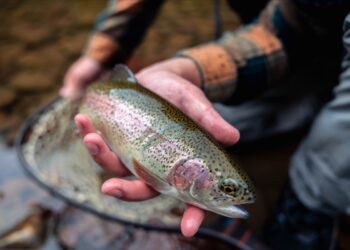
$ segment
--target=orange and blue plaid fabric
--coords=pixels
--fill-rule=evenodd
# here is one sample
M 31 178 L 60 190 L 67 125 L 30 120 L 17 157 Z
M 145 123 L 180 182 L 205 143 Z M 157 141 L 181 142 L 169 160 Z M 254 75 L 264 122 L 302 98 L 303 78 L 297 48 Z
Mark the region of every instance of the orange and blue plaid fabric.
M 277 36 L 272 23 L 272 18 L 274 13 L 278 8 L 278 2 L 272 1 L 262 13 L 257 21 L 251 24 L 242 26 L 240 29 L 232 32 L 226 32 L 219 40 L 181 51 L 177 55 L 193 59 L 202 75 L 202 82 L 200 87 L 204 90 L 210 100 L 217 101 L 221 101 L 229 99 L 236 90 L 237 82 L 256 92 L 268 85 L 281 81 L 288 71 L 288 64 L 287 55 L 281 41 Z
M 98 16 L 95 29 L 85 49 L 85 54 L 95 59 L 104 64 L 111 65 L 116 62 L 124 62 L 132 52 L 136 46 L 140 43 L 144 36 L 147 28 L 152 22 L 156 16 L 164 0 L 111 0 L 108 5 L 105 11 Z
M 218 40 L 180 51 L 175 55 L 193 59 L 202 77 L 201 87 L 211 101 L 227 101 L 237 92 L 253 94 L 259 94 L 265 89 L 276 84 L 281 84 L 288 73 L 296 68 L 309 68 L 317 72 L 321 72 L 330 68 L 338 67 L 342 53 L 341 39 L 342 33 L 342 22 L 349 9 L 349 0 L 271 0 L 260 14 L 255 21 L 232 32 L 227 32 Z M 115 0 L 110 2 L 106 11 L 98 18 L 96 29 L 86 49 L 88 55 L 103 63 L 110 64 L 124 61 L 141 41 L 146 31 L 158 12 L 163 0 Z

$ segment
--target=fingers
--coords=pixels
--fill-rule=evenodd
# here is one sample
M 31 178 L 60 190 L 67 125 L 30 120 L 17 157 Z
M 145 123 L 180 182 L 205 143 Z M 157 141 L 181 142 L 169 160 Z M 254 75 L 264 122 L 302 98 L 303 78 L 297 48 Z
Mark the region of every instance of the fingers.
M 84 138 L 87 134 L 92 133 L 97 133 L 97 132 L 94 128 L 91 121 L 88 116 L 81 114 L 77 114 L 74 119 L 77 126 L 79 130 L 79 132 L 82 138 Z
M 191 237 L 195 235 L 203 221 L 205 216 L 205 211 L 201 209 L 191 205 L 187 205 L 187 207 L 183 215 L 183 217 L 181 223 L 181 230 L 183 235 L 187 237 Z
M 100 63 L 93 59 L 87 56 L 83 56 L 74 63 L 68 70 L 64 78 L 64 84 L 60 91 L 60 95 L 67 98 L 76 98 L 80 97 L 84 90 L 86 86 L 98 78 L 102 73 L 104 69 Z
M 86 135 L 83 140 L 91 155 L 96 162 L 100 165 L 107 171 L 111 172 L 121 177 L 130 175 L 130 171 L 126 168 L 114 152 L 112 152 L 104 141 L 101 136 L 95 133 L 91 133 Z
M 83 140 L 94 160 L 100 164 L 105 170 L 115 173 L 119 176 L 123 176 L 130 175 L 130 172 L 126 169 L 118 158 L 109 148 L 102 138 L 97 134 L 95 129 L 94 129 L 90 120 L 87 116 L 79 114 L 74 118 L 79 129 L 80 134 L 84 138 Z M 140 201 L 152 198 L 158 195 L 159 193 L 140 180 L 128 180 L 113 178 L 108 180 L 102 185 L 101 190 L 105 194 L 113 196 L 123 200 L 132 201 Z M 204 211 L 194 206 L 188 205 L 181 222 L 181 229 L 184 236 L 191 237 L 197 232 L 199 227 L 204 219 L 205 213 Z
M 203 93 L 198 92 L 199 88 L 198 91 L 194 90 L 185 92 L 188 94 L 184 94 L 179 103 L 180 109 L 214 137 L 218 141 L 226 145 L 230 145 L 234 144 L 238 142 L 240 136 L 239 131 L 222 118 L 220 114 L 216 111 L 210 101 L 205 97 Z M 196 88 L 195 86 L 190 86 L 191 89 Z
M 137 77 L 141 84 L 165 99 L 178 108 L 198 124 L 218 141 L 226 145 L 231 145 L 239 141 L 239 131 L 223 119 L 220 115 L 214 108 L 212 104 L 198 87 L 185 79 L 173 73 L 152 70 L 149 72 L 145 70 L 138 74 Z
M 63 97 L 67 98 L 74 97 L 78 97 L 81 93 L 80 89 L 82 89 L 82 80 L 81 82 L 75 73 L 74 74 L 73 65 L 68 71 L 65 76 L 64 79 L 64 83 L 62 87 L 59 92 L 59 94 Z
M 75 117 L 75 121 L 79 130 L 81 136 L 90 154 L 93 158 L 101 167 L 107 171 L 115 174 L 121 177 L 130 175 L 130 171 L 126 168 L 120 160 L 109 148 L 100 135 L 98 135 L 93 127 L 92 123 L 88 117 L 84 115 L 79 114 Z
M 187 80 L 193 84 L 199 86 L 200 84 L 201 78 L 198 70 L 196 65 L 191 59 L 184 57 L 174 57 L 176 58 L 172 58 L 156 63 L 155 63 L 143 69 L 139 72 L 138 71 L 138 75 L 153 73 L 157 74 L 158 72 L 163 71 L 167 71 L 179 76 Z
M 160 194 L 148 186 L 143 182 L 139 180 L 127 180 L 115 178 L 112 178 L 103 183 L 101 190 L 104 193 L 124 200 L 131 201 L 140 201 L 152 198 Z
M 148 186 L 143 182 L 139 180 L 135 180 L 131 181 L 117 178 L 113 178 L 108 180 L 102 185 L 101 190 L 105 194 L 116 197 L 116 198 L 128 201 L 141 201 L 152 198 L 160 194 Z M 191 237 L 195 235 L 203 221 L 205 217 L 205 211 L 201 209 L 188 204 L 183 216 L 181 223 L 181 230 L 183 235 L 187 237 Z

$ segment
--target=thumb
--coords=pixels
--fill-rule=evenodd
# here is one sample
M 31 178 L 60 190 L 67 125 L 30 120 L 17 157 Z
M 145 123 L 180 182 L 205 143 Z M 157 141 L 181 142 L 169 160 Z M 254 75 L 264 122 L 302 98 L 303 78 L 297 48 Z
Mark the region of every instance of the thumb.
M 64 97 L 75 97 L 81 95 L 85 89 L 87 85 L 99 78 L 104 70 L 103 66 L 97 61 L 87 56 L 83 56 L 74 63 L 68 70 L 64 78 L 64 84 L 60 91 L 60 95 Z

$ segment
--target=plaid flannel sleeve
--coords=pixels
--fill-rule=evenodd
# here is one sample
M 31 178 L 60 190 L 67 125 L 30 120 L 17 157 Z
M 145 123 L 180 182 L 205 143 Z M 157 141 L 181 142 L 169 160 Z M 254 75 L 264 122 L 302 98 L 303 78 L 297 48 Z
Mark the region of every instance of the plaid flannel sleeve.
M 122 62 L 126 60 L 133 50 L 141 41 L 145 34 L 146 30 L 156 16 L 162 3 L 165 0 L 110 0 L 106 9 L 97 19 L 96 25 L 95 29 L 90 38 L 85 49 L 85 54 L 104 64 L 109 65 L 118 62 Z
M 213 101 L 224 101 L 229 99 L 238 87 L 242 86 L 250 92 L 258 92 L 270 85 L 280 81 L 285 76 L 288 71 L 288 65 L 287 54 L 284 48 L 284 44 L 279 37 L 274 18 L 279 10 L 279 1 L 271 1 L 261 14 L 258 20 L 252 24 L 243 26 L 239 29 L 233 32 L 226 32 L 219 40 L 180 51 L 175 56 L 188 57 L 194 61 L 201 75 L 201 87 L 204 91 L 209 99 Z

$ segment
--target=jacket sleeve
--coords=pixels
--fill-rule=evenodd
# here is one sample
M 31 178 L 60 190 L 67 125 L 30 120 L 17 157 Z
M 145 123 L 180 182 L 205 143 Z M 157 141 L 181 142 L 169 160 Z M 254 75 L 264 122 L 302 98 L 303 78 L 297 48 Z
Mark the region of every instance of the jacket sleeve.
M 272 0 L 263 10 L 256 21 L 244 26 L 233 32 L 227 32 L 218 40 L 180 51 L 176 56 L 188 57 L 194 61 L 201 75 L 201 87 L 211 101 L 228 101 L 239 90 L 240 94 L 248 96 L 257 95 L 269 87 L 282 83 L 288 73 L 299 68 L 310 68 L 316 59 L 316 64 L 327 61 L 329 65 L 339 65 L 341 50 L 341 25 L 344 15 L 339 10 L 346 2 L 339 0 L 337 6 L 324 6 L 316 1 L 298 0 Z M 333 50 L 324 49 L 333 45 Z M 329 22 L 324 22 L 325 18 Z
M 97 19 L 95 28 L 85 49 L 85 54 L 95 59 L 104 64 L 109 65 L 118 62 L 122 62 L 127 59 L 135 48 L 140 43 L 144 36 L 147 29 L 155 18 L 164 0 L 110 0 L 106 9 Z

